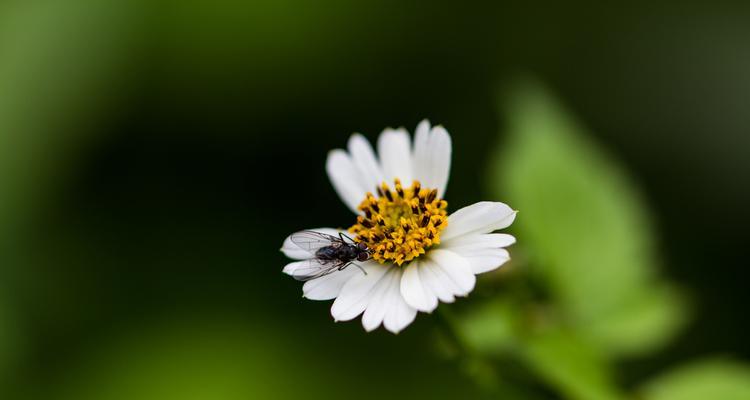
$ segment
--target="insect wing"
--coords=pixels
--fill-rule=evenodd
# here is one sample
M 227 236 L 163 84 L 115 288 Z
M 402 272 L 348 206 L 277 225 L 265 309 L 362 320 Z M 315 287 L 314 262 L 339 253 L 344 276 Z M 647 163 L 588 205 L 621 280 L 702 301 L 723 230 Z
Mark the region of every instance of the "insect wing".
M 317 250 L 324 247 L 342 243 L 340 238 L 330 235 L 313 231 L 301 231 L 291 235 L 291 241 L 296 245 L 302 249 L 305 250 L 314 255 Z
M 336 261 L 330 262 L 322 262 L 317 259 L 310 259 L 308 260 L 300 261 L 296 268 L 288 273 L 297 280 L 302 281 L 306 281 L 318 278 L 329 274 L 337 270 L 340 270 L 346 263 Z

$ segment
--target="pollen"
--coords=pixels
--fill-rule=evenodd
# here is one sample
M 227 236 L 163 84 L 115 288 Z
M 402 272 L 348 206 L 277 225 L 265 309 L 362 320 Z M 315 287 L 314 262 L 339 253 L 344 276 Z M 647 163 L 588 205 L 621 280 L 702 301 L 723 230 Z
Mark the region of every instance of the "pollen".
M 349 232 L 356 235 L 355 241 L 366 243 L 372 252 L 372 259 L 381 263 L 392 262 L 400 266 L 413 260 L 426 253 L 429 248 L 440 243 L 440 233 L 447 225 L 447 202 L 437 197 L 437 189 L 423 188 L 419 181 L 414 181 L 410 187 L 404 188 L 397 178 L 392 189 L 384 181 L 376 190 L 376 196 L 369 192 L 357 208 L 364 214 L 357 217 L 357 223 L 349 228 Z

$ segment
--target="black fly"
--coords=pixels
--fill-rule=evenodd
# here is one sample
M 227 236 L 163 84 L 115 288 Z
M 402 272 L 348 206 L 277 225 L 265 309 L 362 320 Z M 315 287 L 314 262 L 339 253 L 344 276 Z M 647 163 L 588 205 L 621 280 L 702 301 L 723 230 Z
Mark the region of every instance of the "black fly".
M 356 243 L 343 233 L 339 233 L 338 237 L 314 231 L 301 231 L 291 235 L 291 241 L 299 247 L 311 254 L 313 258 L 302 262 L 292 273 L 293 278 L 302 281 L 311 280 L 331 273 L 335 271 L 340 271 L 353 264 L 366 273 L 355 261 L 363 262 L 369 260 L 371 256 L 371 252 L 365 243 Z M 345 241 L 346 237 L 350 242 Z

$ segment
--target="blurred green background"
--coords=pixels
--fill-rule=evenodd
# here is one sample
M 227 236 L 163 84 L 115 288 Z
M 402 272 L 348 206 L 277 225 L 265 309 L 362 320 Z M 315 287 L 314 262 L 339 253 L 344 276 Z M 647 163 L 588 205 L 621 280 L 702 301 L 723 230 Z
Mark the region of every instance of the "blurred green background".
M 750 303 L 746 257 L 750 171 L 750 7 L 747 2 L 638 2 L 617 6 L 584 3 L 542 4 L 468 2 L 449 4 L 385 1 L 225 1 L 4 0 L 0 5 L 0 399 L 18 399 L 477 398 L 686 400 L 750 398 L 750 346 L 745 306 Z M 452 211 L 481 199 L 505 201 L 521 212 L 510 231 L 518 237 L 511 264 L 479 278 L 476 292 L 430 316 L 422 314 L 402 334 L 365 333 L 358 322 L 332 323 L 328 303 L 302 300 L 300 284 L 280 273 L 286 260 L 278 249 L 288 233 L 308 227 L 349 225 L 353 218 L 332 190 L 323 168 L 328 149 L 344 146 L 350 133 L 360 131 L 372 141 L 385 126 L 413 128 L 423 117 L 444 125 L 453 136 L 453 165 L 447 198 Z

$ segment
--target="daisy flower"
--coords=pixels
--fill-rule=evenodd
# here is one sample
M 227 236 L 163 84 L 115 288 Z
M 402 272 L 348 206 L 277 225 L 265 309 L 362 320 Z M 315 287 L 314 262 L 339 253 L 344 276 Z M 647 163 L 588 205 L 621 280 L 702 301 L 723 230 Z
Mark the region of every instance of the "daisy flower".
M 475 287 L 476 275 L 496 269 L 511 258 L 505 248 L 516 241 L 512 235 L 492 232 L 508 227 L 514 220 L 516 212 L 502 202 L 479 202 L 448 214 L 448 203 L 443 199 L 449 176 L 452 148 L 450 135 L 442 126 L 431 127 L 426 119 L 417 126 L 413 142 L 405 129 L 386 129 L 377 140 L 377 155 L 364 136 L 355 133 L 349 140 L 347 150 L 337 149 L 330 152 L 327 159 L 326 170 L 336 192 L 356 216 L 354 224 L 345 231 L 328 228 L 311 229 L 292 235 L 286 239 L 281 250 L 287 257 L 297 260 L 286 265 L 283 272 L 305 282 L 303 286 L 303 296 L 312 300 L 334 300 L 331 313 L 335 321 L 348 321 L 362 315 L 362 326 L 369 332 L 382 325 L 389 331 L 397 333 L 413 322 L 418 311 L 430 313 L 442 302 L 451 303 L 458 297 L 467 296 Z

